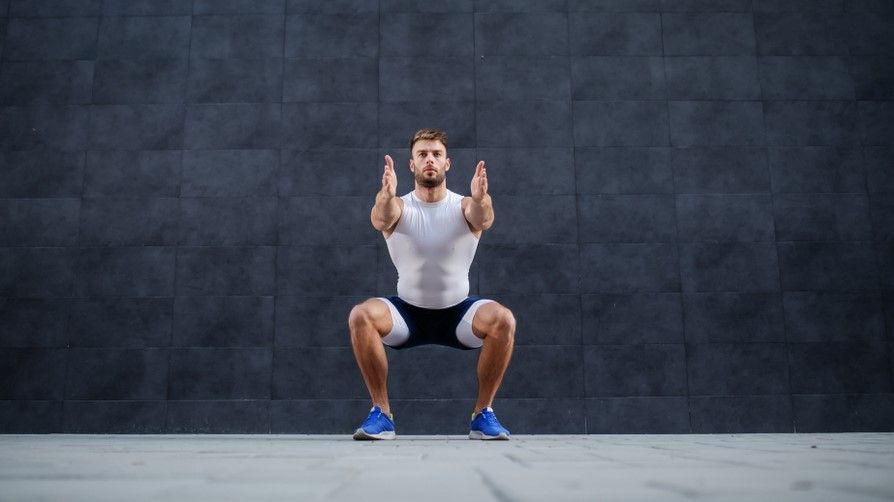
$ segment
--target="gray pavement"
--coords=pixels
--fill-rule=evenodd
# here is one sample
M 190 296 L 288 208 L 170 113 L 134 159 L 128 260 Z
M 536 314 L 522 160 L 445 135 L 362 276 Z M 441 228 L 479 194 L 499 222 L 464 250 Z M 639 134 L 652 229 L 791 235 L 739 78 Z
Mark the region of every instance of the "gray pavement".
M 657 500 L 801 500 L 805 501 L 894 500 L 894 433 L 842 433 L 838 434 L 802 434 L 515 436 L 510 442 L 471 441 L 463 436 L 400 436 L 394 441 L 356 442 L 347 435 L 0 435 L 0 501 L 63 500 L 67 501 L 252 500 L 452 501 Z

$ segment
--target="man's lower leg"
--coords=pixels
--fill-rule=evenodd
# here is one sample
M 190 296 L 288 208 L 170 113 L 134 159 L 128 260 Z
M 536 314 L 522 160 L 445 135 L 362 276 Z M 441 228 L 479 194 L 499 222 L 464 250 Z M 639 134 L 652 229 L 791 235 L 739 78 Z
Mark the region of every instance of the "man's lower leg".
M 391 414 L 387 391 L 387 381 L 388 363 L 383 344 L 379 334 L 371 323 L 357 322 L 350 325 L 352 347 L 356 359 L 374 406 L 379 406 L 384 413 Z
M 514 329 L 510 325 L 485 336 L 482 349 L 479 356 L 477 367 L 477 372 L 479 384 L 479 390 L 474 412 L 477 413 L 486 407 L 491 406 L 511 358 L 514 342 Z

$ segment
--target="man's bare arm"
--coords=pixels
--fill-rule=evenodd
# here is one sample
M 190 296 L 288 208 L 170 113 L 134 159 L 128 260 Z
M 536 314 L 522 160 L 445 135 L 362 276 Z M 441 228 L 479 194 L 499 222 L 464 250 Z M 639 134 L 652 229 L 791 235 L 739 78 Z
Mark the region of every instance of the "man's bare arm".
M 471 183 L 471 201 L 467 206 L 464 214 L 468 222 L 477 230 L 487 230 L 492 226 L 494 219 L 494 214 L 492 200 L 488 192 L 488 186 L 485 165 L 485 161 L 480 161 L 476 167 L 476 171 Z
M 372 224 L 377 230 L 382 231 L 391 227 L 399 218 L 401 214 L 401 208 L 396 195 L 396 188 L 397 182 L 393 167 L 393 161 L 390 156 L 386 155 L 385 158 L 386 163 L 384 169 L 382 181 L 382 189 L 377 193 L 375 203 L 371 211 L 371 218 Z

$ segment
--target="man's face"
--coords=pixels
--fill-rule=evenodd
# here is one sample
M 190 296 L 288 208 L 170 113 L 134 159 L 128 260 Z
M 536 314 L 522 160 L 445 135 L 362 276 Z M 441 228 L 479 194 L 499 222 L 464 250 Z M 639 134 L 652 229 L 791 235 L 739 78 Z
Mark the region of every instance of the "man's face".
M 445 179 L 450 166 L 450 161 L 446 155 L 446 148 L 439 140 L 419 140 L 413 145 L 412 152 L 412 157 L 409 162 L 410 169 L 414 174 L 415 181 L 420 185 L 427 188 L 432 188 L 441 185 Z

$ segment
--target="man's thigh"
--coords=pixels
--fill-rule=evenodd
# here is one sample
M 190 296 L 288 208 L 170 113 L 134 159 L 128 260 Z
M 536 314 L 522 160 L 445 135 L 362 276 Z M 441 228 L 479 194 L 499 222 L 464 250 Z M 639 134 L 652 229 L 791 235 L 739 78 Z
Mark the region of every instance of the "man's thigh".
M 360 305 L 366 310 L 378 333 L 382 336 L 388 335 L 393 330 L 393 320 L 389 306 L 382 300 L 378 298 L 369 298 Z
M 472 325 L 473 334 L 479 338 L 484 338 L 493 327 L 501 319 L 507 315 L 512 315 L 510 310 L 496 301 L 491 301 L 480 306 L 474 314 Z

